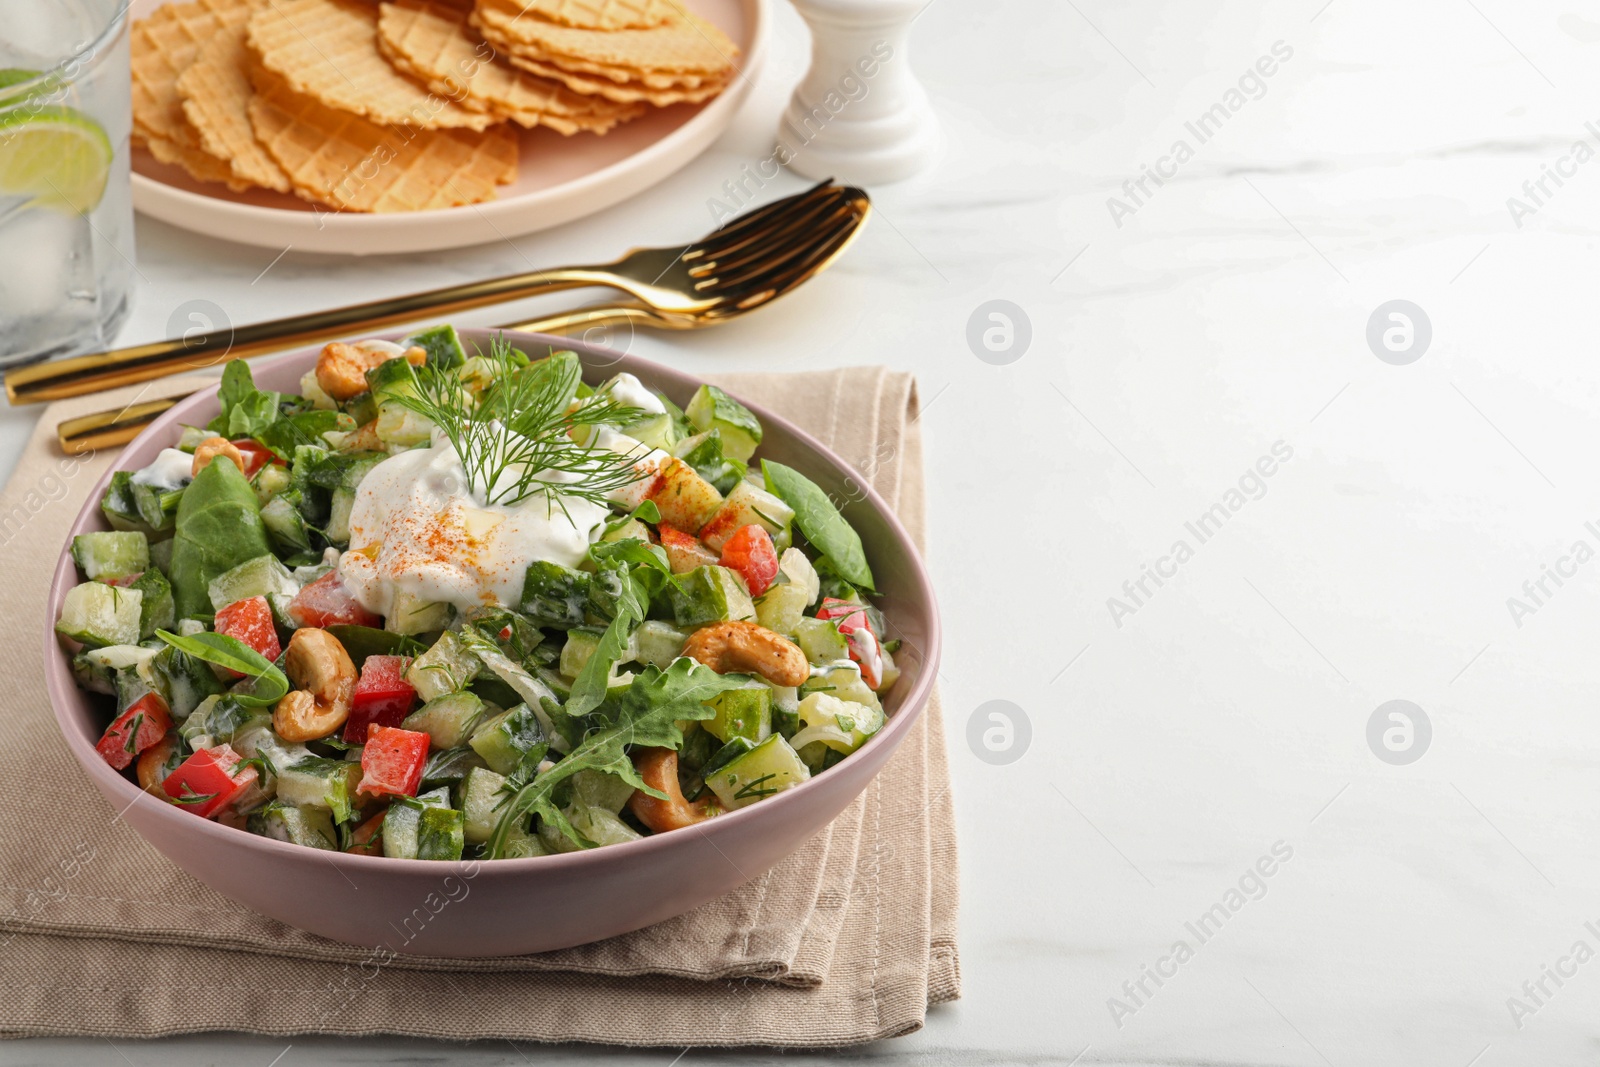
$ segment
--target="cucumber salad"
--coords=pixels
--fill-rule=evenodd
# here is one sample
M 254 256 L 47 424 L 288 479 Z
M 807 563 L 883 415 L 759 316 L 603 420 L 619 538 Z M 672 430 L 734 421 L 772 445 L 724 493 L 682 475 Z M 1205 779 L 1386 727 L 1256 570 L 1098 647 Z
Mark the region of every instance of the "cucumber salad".
M 694 825 L 792 788 L 854 752 L 886 724 L 882 698 L 899 675 L 860 538 L 821 488 L 794 469 L 756 456 L 763 428 L 746 406 L 703 384 L 684 410 L 625 372 L 591 388 L 569 350 L 530 356 L 499 338 L 470 354 L 448 325 L 406 339 L 328 344 L 294 396 L 257 388 L 245 362 L 229 362 L 219 391 L 220 413 L 205 428 L 189 427 L 145 469 L 115 473 L 100 505 L 112 531 L 77 535 L 70 550 L 84 581 L 68 590 L 56 628 L 83 689 L 105 695 L 105 729 L 96 751 L 150 794 L 202 818 L 305 847 L 414 859 L 529 857 L 611 844 Z

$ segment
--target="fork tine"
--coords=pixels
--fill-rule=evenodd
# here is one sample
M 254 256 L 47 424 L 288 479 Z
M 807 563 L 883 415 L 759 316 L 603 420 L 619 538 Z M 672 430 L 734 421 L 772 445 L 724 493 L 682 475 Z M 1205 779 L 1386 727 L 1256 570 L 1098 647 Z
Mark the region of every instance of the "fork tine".
M 863 214 L 851 203 L 836 203 L 830 210 L 797 220 L 770 235 L 766 241 L 750 244 L 736 257 L 715 263 L 714 275 L 695 282 L 696 291 L 703 293 L 725 293 L 738 290 L 752 284 L 752 279 L 782 271 L 797 259 L 802 259 L 817 247 L 830 241 L 840 232 L 851 232 L 859 226 Z
M 763 272 L 743 282 L 733 306 L 740 312 L 747 311 L 779 297 L 817 273 L 844 251 L 860 231 L 860 224 L 852 227 L 839 229 L 825 240 L 812 246 L 801 256 L 791 260 L 782 267 Z
M 732 219 L 697 242 L 680 258 L 689 263 L 709 257 L 732 242 L 743 240 L 777 220 L 807 209 L 812 203 L 830 199 L 840 187 L 825 181 L 801 193 L 779 199 Z
M 808 203 L 804 209 L 771 219 L 765 227 L 748 232 L 740 238 L 720 245 L 711 255 L 689 265 L 689 274 L 696 279 L 710 282 L 750 260 L 770 257 L 789 243 L 810 233 L 840 213 L 851 209 L 851 202 L 838 193 L 827 198 Z

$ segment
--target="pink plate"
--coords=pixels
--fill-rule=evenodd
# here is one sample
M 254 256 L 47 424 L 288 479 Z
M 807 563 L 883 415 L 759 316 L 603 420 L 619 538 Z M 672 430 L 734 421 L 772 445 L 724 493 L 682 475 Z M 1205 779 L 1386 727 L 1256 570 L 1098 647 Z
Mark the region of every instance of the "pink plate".
M 863 749 L 801 786 L 695 827 L 583 852 L 515 860 L 445 863 L 335 853 L 299 847 L 221 826 L 151 797 L 107 765 L 93 750 L 107 719 L 101 700 L 76 688 L 69 658 L 52 633 L 66 590 L 78 581 L 67 543 L 62 550 L 43 620 L 47 682 L 57 720 L 66 743 L 109 804 L 153 846 L 207 886 L 263 914 L 325 937 L 370 947 L 393 943 L 396 930 L 432 893 L 450 897 L 452 905 L 437 911 L 405 947 L 408 955 L 485 957 L 553 950 L 617 935 L 681 914 L 761 874 L 822 829 L 862 792 L 913 726 L 932 692 L 940 650 L 940 623 L 929 578 L 904 528 L 885 504 L 846 463 L 800 429 L 757 405 L 751 405 L 766 429 L 761 455 L 797 467 L 845 505 L 843 511 L 862 536 L 892 635 L 905 642 L 896 659 L 904 673 L 886 702 L 890 721 Z M 551 344 L 579 351 L 594 380 L 627 370 L 683 405 L 699 383 L 687 375 L 612 350 L 529 333 L 505 335 L 528 352 Z M 176 405 L 128 446 L 113 469 L 141 469 L 178 435 L 178 424 L 205 424 L 218 410 L 215 390 L 205 390 Z M 317 355 L 312 349 L 256 363 L 255 377 L 263 387 L 293 392 Z M 108 528 L 97 506 L 112 472 L 106 472 L 75 521 L 70 535 Z M 490 331 L 466 330 L 463 338 L 486 346 Z
M 709 147 L 731 123 L 764 63 L 770 17 L 766 0 L 685 0 L 689 8 L 722 29 L 742 51 L 733 59 L 737 71 L 726 91 L 702 105 L 681 104 L 659 109 L 602 135 L 582 133 L 568 137 L 548 129 L 520 130 L 519 178 L 486 203 L 432 211 L 384 214 L 337 213 L 292 196 L 259 189 L 234 194 L 221 184 L 195 181 L 181 168 L 160 163 L 143 150 L 132 153 L 133 203 L 141 213 L 204 235 L 280 250 L 289 245 L 298 251 L 358 255 L 417 252 L 487 243 L 556 226 L 614 206 L 663 180 Z M 163 0 L 133 0 L 134 18 L 149 14 Z

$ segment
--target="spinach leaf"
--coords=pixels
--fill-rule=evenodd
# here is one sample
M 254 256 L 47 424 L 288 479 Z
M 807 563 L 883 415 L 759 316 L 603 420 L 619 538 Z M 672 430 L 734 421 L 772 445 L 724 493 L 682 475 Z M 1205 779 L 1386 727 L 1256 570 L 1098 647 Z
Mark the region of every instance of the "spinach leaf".
M 750 679 L 744 675 L 721 675 L 689 658 L 679 658 L 665 672 L 646 666 L 618 701 L 603 706 L 614 711 L 589 731 L 569 753 L 548 769 L 519 784 L 502 805 L 500 817 L 488 843 L 488 857 L 502 857 L 509 833 L 533 812 L 578 844 L 591 845 L 568 821 L 552 797 L 556 788 L 580 770 L 591 769 L 610 774 L 658 798 L 661 794 L 647 786 L 637 774 L 627 753 L 629 745 L 677 748 L 684 741 L 677 721 L 709 719 L 715 712 L 703 702 L 723 692 L 743 686 Z
M 623 591 L 618 601 L 616 614 L 602 634 L 594 651 L 574 681 L 565 709 L 569 716 L 586 716 L 606 699 L 611 673 L 617 662 L 625 653 L 632 632 L 644 618 L 648 605 L 648 595 L 632 575 L 622 574 Z
M 266 707 L 277 703 L 289 690 L 288 680 L 282 671 L 257 651 L 235 638 L 223 634 L 204 632 L 189 636 L 176 635 L 159 629 L 156 634 L 163 641 L 185 654 L 248 676 L 251 680 L 230 695 L 237 703 L 246 707 Z
M 208 584 L 220 574 L 245 561 L 271 553 L 255 491 L 234 463 L 217 460 L 206 465 L 185 490 L 177 510 L 170 570 L 178 618 L 211 612 Z
M 253 435 L 282 459 L 288 460 L 292 457 L 297 446 L 308 445 L 325 447 L 327 443 L 321 434 L 334 431 L 349 432 L 356 428 L 354 419 L 342 412 L 314 409 L 282 417 Z
M 235 358 L 226 365 L 219 390 L 220 413 L 206 425 L 208 430 L 230 438 L 255 437 L 279 419 L 281 394 L 274 391 L 261 391 L 255 387 L 251 373 L 246 362 Z
M 325 627 L 329 633 L 339 640 L 358 669 L 370 655 L 402 655 L 415 657 L 426 651 L 427 647 L 413 637 L 375 628 L 352 624 L 336 624 Z
M 855 585 L 872 591 L 874 582 L 859 535 L 842 516 L 824 491 L 807 477 L 791 468 L 770 460 L 762 460 L 762 469 L 768 489 L 795 510 L 795 520 L 813 547 L 829 558 L 838 574 Z

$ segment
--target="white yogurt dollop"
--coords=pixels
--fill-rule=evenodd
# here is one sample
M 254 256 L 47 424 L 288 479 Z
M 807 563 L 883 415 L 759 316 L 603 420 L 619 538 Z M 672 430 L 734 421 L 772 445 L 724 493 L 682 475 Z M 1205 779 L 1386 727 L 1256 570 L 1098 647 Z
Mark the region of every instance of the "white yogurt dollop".
M 447 602 L 462 610 L 492 606 L 517 607 L 520 600 L 528 565 L 541 559 L 576 568 L 609 515 L 609 509 L 577 498 L 562 497 L 564 508 L 541 493 L 511 505 L 487 504 L 469 489 L 462 461 L 448 440 L 436 436 L 431 447 L 405 451 L 378 464 L 360 482 L 350 520 L 350 547 L 338 561 L 342 580 L 367 610 L 389 616 L 400 593 L 424 602 Z
M 664 414 L 666 409 L 660 398 L 643 385 L 637 377 L 628 372 L 620 372 L 612 381 L 607 390 L 617 403 L 638 408 L 653 414 Z

